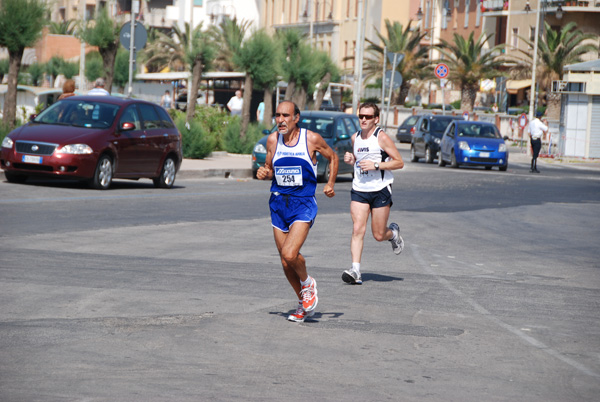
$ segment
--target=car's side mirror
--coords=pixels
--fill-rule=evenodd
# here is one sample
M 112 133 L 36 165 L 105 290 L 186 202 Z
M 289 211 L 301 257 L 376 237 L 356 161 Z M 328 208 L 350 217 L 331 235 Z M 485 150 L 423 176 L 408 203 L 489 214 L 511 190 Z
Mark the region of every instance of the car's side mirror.
M 121 131 L 130 131 L 135 129 L 135 124 L 131 122 L 123 122 L 120 128 Z
M 503 139 L 504 141 L 508 141 L 509 139 L 509 137 L 508 136 L 504 136 Z
M 266 129 L 262 131 L 263 135 L 267 135 L 270 134 L 270 130 Z
M 37 117 L 37 114 L 32 114 L 29 116 L 29 120 L 32 121 Z

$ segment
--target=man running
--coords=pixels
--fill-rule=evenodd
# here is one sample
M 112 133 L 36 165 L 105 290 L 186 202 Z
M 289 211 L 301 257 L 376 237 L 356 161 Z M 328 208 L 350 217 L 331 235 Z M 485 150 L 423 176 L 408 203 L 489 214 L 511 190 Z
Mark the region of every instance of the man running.
M 316 153 L 318 152 L 330 162 L 330 178 L 323 191 L 328 198 L 335 195 L 334 186 L 338 170 L 338 157 L 319 134 L 297 127 L 301 112 L 293 102 L 285 101 L 279 104 L 275 115 L 277 131 L 269 135 L 267 142 L 267 152 L 265 165 L 257 170 L 257 179 L 272 179 L 271 195 L 269 203 L 275 243 L 279 252 L 285 275 L 298 297 L 298 304 L 295 312 L 289 315 L 288 320 L 302 323 L 306 318 L 313 315 L 318 302 L 316 281 L 308 275 L 304 257 L 300 254 L 300 250 L 317 215 L 317 206 L 315 196 L 317 177 L 317 164 Z
M 352 284 L 362 284 L 360 267 L 367 222 L 370 214 L 373 237 L 379 242 L 389 240 L 395 254 L 400 254 L 404 246 L 404 242 L 399 233 L 399 226 L 395 223 L 391 223 L 388 228 L 387 223 L 390 214 L 393 177 L 392 170 L 403 168 L 404 163 L 392 139 L 377 126 L 379 122 L 379 107 L 373 103 L 365 103 L 359 106 L 359 117 L 361 129 L 352 136 L 353 147 L 354 153 L 346 152 L 344 156 L 345 163 L 354 165 L 354 176 L 351 194 L 351 203 L 350 208 L 353 225 L 351 244 L 352 268 L 342 274 L 343 281 Z

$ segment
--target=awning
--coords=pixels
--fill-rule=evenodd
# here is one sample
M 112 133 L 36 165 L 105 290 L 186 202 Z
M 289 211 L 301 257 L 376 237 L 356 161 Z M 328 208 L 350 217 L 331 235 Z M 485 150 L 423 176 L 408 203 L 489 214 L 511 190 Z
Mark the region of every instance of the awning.
M 531 79 L 526 79 L 528 80 L 507 80 L 506 85 L 506 91 L 510 94 L 514 95 L 518 93 L 519 90 L 531 87 L 531 83 L 532 83 Z

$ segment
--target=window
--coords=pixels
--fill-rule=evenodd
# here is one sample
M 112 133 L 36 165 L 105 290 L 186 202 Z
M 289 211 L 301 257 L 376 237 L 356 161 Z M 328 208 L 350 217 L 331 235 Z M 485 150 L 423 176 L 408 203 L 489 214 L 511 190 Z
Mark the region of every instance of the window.
M 518 39 L 519 41 L 518 35 L 519 31 L 518 28 L 513 28 L 512 31 L 512 36 L 511 45 L 515 48 L 519 47 L 518 46 Z
M 140 110 L 144 124 L 144 129 L 153 129 L 160 128 L 162 125 L 161 120 L 158 115 L 155 108 L 151 105 L 147 104 L 139 104 L 138 106 Z
M 164 109 L 159 107 L 160 108 L 156 108 L 158 112 L 159 117 L 161 121 L 161 126 L 164 128 L 174 128 L 174 125 L 171 119 L 168 114 Z
M 535 27 L 530 27 L 530 36 L 529 40 L 533 42 L 535 39 Z
M 476 22 L 475 26 L 478 27 L 480 26 L 482 14 L 481 7 L 482 6 L 476 5 L 476 13 L 477 11 L 476 18 Z
M 123 123 L 127 122 L 132 123 L 135 125 L 135 130 L 139 130 L 141 129 L 141 125 L 139 116 L 136 108 L 135 105 L 131 105 L 127 107 L 127 108 L 123 113 L 119 121 L 119 127 L 122 127 Z
M 465 11 L 464 13 L 465 17 L 464 24 L 464 28 L 468 28 L 469 22 L 469 14 L 470 4 L 470 0 L 466 0 L 465 3 Z

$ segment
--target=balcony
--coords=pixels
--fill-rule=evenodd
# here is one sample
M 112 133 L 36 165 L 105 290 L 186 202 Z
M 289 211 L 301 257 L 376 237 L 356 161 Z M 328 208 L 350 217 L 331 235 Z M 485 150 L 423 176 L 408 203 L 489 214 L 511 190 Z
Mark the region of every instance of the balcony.
M 563 0 L 559 1 L 555 0 L 542 0 L 542 11 L 551 14 L 555 14 L 559 5 L 561 6 L 564 13 L 576 12 L 577 13 L 586 13 L 591 12 L 596 13 L 600 13 L 600 0 L 582 1 L 571 1 Z M 495 17 L 522 14 L 527 14 L 528 12 L 521 9 L 511 9 L 509 0 L 484 0 L 482 4 L 482 12 L 485 17 Z M 530 3 L 532 10 L 537 6 L 537 0 L 531 0 Z

